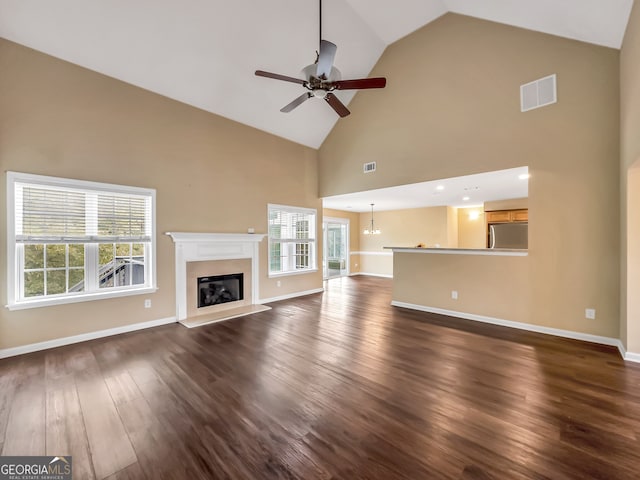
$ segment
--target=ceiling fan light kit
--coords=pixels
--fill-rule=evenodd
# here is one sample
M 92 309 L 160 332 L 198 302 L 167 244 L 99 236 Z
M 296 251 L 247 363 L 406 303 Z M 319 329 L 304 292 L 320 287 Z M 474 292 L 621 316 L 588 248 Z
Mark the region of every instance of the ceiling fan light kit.
M 324 99 L 340 117 L 345 117 L 351 113 L 347 108 L 332 92 L 336 90 L 348 90 L 382 88 L 386 87 L 386 77 L 342 80 L 340 71 L 334 65 L 334 61 L 337 50 L 337 46 L 331 42 L 322 39 L 322 0 L 319 0 L 320 13 L 319 18 L 320 45 L 315 63 L 304 67 L 302 71 L 303 79 L 283 75 L 260 70 L 256 71 L 254 75 L 298 84 L 302 85 L 307 91 L 285 106 L 280 111 L 286 113 L 290 112 L 310 98 L 317 98 Z

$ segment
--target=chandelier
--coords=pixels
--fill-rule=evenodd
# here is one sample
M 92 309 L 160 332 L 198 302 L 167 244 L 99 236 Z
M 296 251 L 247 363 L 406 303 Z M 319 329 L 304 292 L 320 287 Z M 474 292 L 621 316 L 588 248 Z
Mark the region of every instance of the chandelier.
M 371 207 L 371 220 L 369 228 L 367 228 L 362 232 L 366 235 L 377 235 L 381 234 L 381 233 L 380 229 L 376 229 L 374 225 L 373 209 L 374 205 L 372 202 Z

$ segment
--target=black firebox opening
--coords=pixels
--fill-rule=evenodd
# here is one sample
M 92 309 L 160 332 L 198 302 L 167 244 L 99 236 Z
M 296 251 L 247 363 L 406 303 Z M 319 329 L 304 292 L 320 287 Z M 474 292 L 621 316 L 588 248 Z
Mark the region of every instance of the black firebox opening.
M 243 298 L 243 273 L 232 274 L 215 276 L 203 277 L 198 278 L 198 308 L 210 306 L 223 303 L 242 300 Z

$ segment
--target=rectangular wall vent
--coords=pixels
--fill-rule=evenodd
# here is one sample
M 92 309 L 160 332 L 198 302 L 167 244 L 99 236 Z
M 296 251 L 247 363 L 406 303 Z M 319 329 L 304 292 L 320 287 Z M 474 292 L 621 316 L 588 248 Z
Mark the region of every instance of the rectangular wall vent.
M 538 108 L 558 102 L 557 99 L 556 74 L 551 75 L 520 86 L 521 108 L 522 112 Z
M 370 162 L 364 164 L 363 169 L 364 173 L 370 173 L 375 171 L 376 169 L 376 162 Z

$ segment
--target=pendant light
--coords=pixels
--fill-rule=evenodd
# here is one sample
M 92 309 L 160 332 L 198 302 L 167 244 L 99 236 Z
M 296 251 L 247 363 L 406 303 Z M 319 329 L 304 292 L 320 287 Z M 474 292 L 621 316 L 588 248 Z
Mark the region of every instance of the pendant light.
M 374 205 L 372 202 L 371 207 L 371 222 L 369 228 L 366 229 L 362 232 L 366 235 L 377 235 L 381 234 L 381 233 L 380 229 L 376 229 L 374 225 L 373 209 Z

